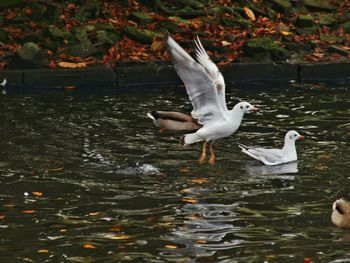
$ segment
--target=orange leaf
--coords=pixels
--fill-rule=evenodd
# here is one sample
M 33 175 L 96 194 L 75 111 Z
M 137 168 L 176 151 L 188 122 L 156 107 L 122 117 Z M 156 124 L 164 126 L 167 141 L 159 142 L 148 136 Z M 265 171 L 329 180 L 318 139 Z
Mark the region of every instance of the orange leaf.
M 26 214 L 30 214 L 35 213 L 37 212 L 34 210 L 23 210 L 22 213 Z
M 177 245 L 166 245 L 163 247 L 170 249 L 176 249 L 177 247 Z
M 3 219 L 7 216 L 5 214 L 0 214 L 0 219 Z
M 84 68 L 86 67 L 86 63 L 84 62 L 75 63 L 71 62 L 59 62 L 58 65 L 63 68 Z
M 47 249 L 41 249 L 36 252 L 40 253 L 47 253 L 50 251 Z
M 186 198 L 182 198 L 182 201 L 189 203 L 194 203 L 192 204 L 198 203 L 198 200 L 197 200 L 193 198 L 185 197 Z
M 33 195 L 37 196 L 41 196 L 44 194 L 41 192 L 32 192 Z
M 109 230 L 113 232 L 117 232 L 121 231 L 121 227 L 117 226 L 112 226 Z
M 291 34 L 290 32 L 286 31 L 282 31 L 284 30 L 280 31 L 280 32 L 283 36 L 287 36 Z
M 204 183 L 210 181 L 207 179 L 193 179 L 188 181 L 191 181 L 189 182 L 200 183 Z
M 88 243 L 87 243 L 83 245 L 84 248 L 89 249 L 94 249 L 97 247 L 95 245 Z
M 244 9 L 245 13 L 251 20 L 255 21 L 256 19 L 255 15 L 251 9 L 250 9 L 246 6 L 242 9 Z

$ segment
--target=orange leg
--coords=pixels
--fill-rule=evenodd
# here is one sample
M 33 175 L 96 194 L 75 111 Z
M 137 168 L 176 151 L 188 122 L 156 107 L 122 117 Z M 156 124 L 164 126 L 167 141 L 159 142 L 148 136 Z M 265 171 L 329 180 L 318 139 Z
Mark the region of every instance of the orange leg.
M 159 133 L 162 133 L 166 131 L 166 129 L 165 128 L 161 128 L 159 131 Z
M 205 140 L 203 143 L 202 149 L 202 153 L 200 159 L 198 160 L 199 164 L 203 164 L 206 158 L 206 149 L 207 143 Z
M 213 148 L 213 143 L 210 143 L 209 145 L 210 153 L 210 157 L 208 161 L 209 164 L 214 165 L 216 161 L 216 159 Z

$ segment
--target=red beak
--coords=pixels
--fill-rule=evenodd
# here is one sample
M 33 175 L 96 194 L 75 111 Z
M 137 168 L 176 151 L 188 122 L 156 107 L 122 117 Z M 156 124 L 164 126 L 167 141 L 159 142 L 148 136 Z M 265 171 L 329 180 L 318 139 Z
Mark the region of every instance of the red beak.
M 305 136 L 301 135 L 298 139 L 299 141 L 303 141 L 305 138 Z
M 258 112 L 259 110 L 259 108 L 257 107 L 252 107 L 251 110 L 253 112 Z

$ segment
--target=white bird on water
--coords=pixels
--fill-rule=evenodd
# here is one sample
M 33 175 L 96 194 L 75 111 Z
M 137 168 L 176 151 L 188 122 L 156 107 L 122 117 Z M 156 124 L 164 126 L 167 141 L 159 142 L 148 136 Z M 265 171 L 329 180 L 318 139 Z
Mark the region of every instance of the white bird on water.
M 7 85 L 7 80 L 5 77 L 3 81 L 1 82 L 3 83 L 0 83 L 1 86 L 4 87 Z
M 2 82 L 1 84 L 0 82 L 0 86 L 2 86 L 3 87 L 2 94 L 5 95 L 6 94 L 6 90 L 4 88 L 5 88 L 7 84 L 7 80 L 5 77 L 3 81 Z
M 272 149 L 257 147 L 252 147 L 239 143 L 238 144 L 244 153 L 266 165 L 277 165 L 290 162 L 297 161 L 297 154 L 295 144 L 295 140 L 303 140 L 304 136 L 293 130 L 286 132 L 284 141 L 284 145 L 282 149 Z
M 172 58 L 176 72 L 184 83 L 193 108 L 190 116 L 182 113 L 176 112 L 154 111 L 146 115 L 152 119 L 155 125 L 163 130 L 190 131 L 198 130 L 196 132 L 187 134 L 182 137 L 181 141 L 184 146 L 203 141 L 202 153 L 198 163 L 203 163 L 206 159 L 206 147 L 209 142 L 210 156 L 208 163 L 214 164 L 216 159 L 214 153 L 213 144 L 216 140 L 230 136 L 238 129 L 245 113 L 259 110 L 247 102 L 241 102 L 235 105 L 232 110 L 227 110 L 225 95 L 225 84 L 223 76 L 217 67 L 212 61 L 204 49 L 198 37 L 195 41 L 196 47 L 196 61 L 172 38 L 169 35 L 166 40 L 167 46 Z

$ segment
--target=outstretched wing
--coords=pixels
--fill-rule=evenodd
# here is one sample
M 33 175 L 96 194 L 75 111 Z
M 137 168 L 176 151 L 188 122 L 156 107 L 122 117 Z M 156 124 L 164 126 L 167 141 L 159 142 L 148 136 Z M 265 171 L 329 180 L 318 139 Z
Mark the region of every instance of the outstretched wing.
M 196 53 L 196 57 L 198 61 L 204 68 L 208 74 L 214 81 L 216 89 L 216 92 L 218 93 L 220 104 L 220 108 L 221 106 L 223 110 L 227 110 L 225 95 L 225 84 L 224 79 L 221 73 L 215 64 L 210 58 L 206 52 L 197 35 L 197 39 L 195 40 L 196 48 L 197 46 Z
M 198 122 L 198 123 L 203 125 L 209 122 L 219 120 L 225 118 L 227 114 L 220 105 L 220 100 L 216 89 L 216 85 L 214 81 L 207 72 L 202 65 L 198 63 L 181 47 L 177 43 L 174 39 L 168 36 L 166 43 L 167 43 L 168 49 L 172 57 L 175 69 L 177 73 L 186 86 L 186 90 L 193 107 L 192 115 Z

